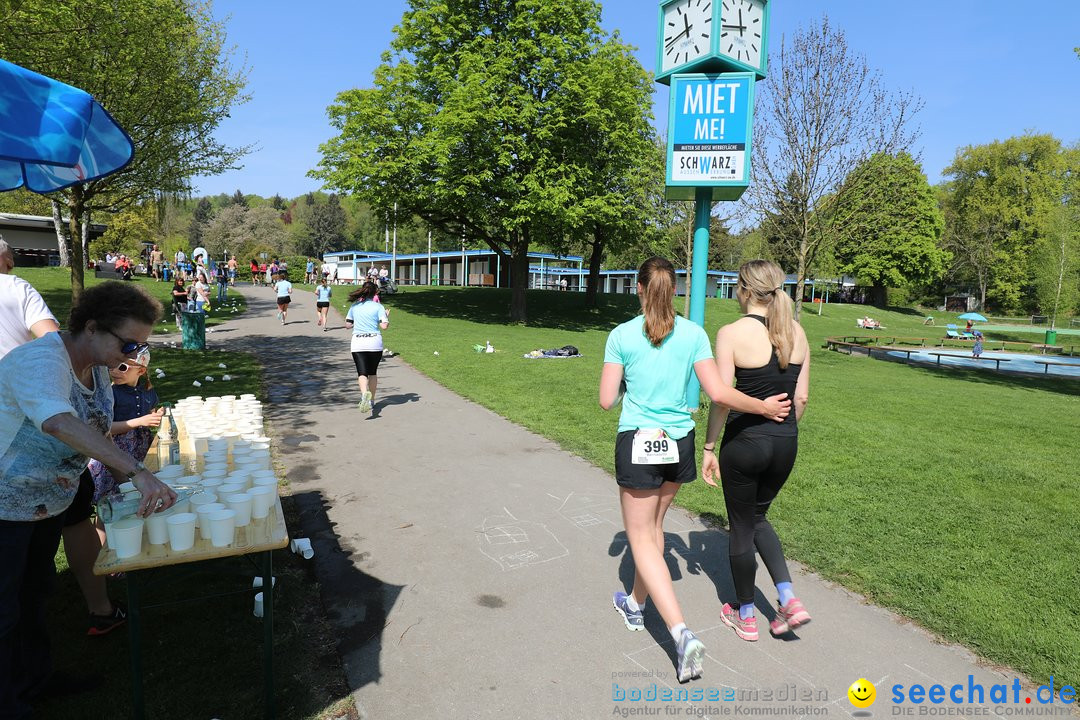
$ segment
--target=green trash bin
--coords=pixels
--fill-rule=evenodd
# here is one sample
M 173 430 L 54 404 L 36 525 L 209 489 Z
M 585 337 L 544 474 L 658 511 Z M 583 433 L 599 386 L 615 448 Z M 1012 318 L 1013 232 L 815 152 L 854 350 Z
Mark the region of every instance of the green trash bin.
M 1057 334 L 1056 330 L 1046 330 L 1045 333 L 1045 345 L 1055 345 L 1056 343 Z
M 182 344 L 183 349 L 206 350 L 205 337 L 205 315 L 201 312 L 182 311 L 181 316 Z

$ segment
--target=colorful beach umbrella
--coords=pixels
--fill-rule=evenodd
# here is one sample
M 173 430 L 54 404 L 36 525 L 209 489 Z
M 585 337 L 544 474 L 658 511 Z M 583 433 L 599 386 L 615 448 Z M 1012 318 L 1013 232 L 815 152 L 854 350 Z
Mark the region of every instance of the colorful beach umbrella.
M 982 315 L 978 313 L 974 312 L 968 312 L 958 316 L 958 319 L 963 320 L 970 320 L 974 322 L 988 322 L 986 318 Z
M 25 187 L 33 192 L 46 193 L 100 178 L 122 169 L 132 159 L 134 147 L 129 136 L 92 96 L 84 91 L 0 59 L 0 192 Z

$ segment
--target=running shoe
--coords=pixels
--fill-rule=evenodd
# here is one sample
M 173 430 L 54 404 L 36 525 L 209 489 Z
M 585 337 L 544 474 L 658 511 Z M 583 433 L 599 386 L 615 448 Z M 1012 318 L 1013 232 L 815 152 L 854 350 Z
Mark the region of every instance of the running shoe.
M 123 606 L 118 603 L 114 603 L 113 611 L 107 615 L 98 615 L 91 613 L 89 616 L 89 627 L 87 633 L 88 636 L 98 636 L 106 634 L 126 623 L 127 615 Z
M 692 679 L 702 677 L 702 663 L 705 653 L 705 645 L 688 629 L 684 629 L 681 637 L 677 645 L 678 659 L 678 679 L 679 683 L 685 683 Z
M 362 412 L 370 412 L 372 408 L 372 394 L 369 390 L 362 393 L 362 398 L 358 405 L 359 410 Z
M 742 619 L 738 609 L 734 608 L 726 602 L 722 607 L 721 614 L 721 618 L 722 622 L 735 630 L 736 635 L 743 640 L 750 642 L 758 641 L 759 635 L 757 627 L 756 617 L 752 617 L 748 619 Z
M 613 606 L 622 617 L 627 628 L 632 631 L 639 631 L 644 630 L 643 610 L 631 610 L 628 605 L 627 600 L 628 596 L 625 592 L 619 591 L 613 595 Z
M 791 598 L 786 605 L 778 605 L 776 617 L 770 623 L 770 629 L 773 635 L 782 635 L 810 622 L 811 616 L 798 598 Z

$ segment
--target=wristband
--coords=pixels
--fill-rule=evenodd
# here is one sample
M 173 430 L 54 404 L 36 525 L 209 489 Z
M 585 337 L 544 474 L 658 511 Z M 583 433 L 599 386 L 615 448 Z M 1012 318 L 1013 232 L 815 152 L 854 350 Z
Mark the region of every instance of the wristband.
M 125 475 L 128 481 L 131 481 L 135 476 L 141 472 L 146 470 L 145 465 L 141 461 L 137 461 L 134 469 L 126 473 Z

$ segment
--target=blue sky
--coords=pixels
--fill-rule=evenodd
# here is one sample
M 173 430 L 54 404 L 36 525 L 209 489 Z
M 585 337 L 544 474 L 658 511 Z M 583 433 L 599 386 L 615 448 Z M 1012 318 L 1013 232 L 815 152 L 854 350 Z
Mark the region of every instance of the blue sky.
M 959 147 L 1002 139 L 1028 131 L 1052 133 L 1070 145 L 1080 140 L 1080 60 L 1072 49 L 1080 44 L 1080 1 L 1050 0 L 1022 3 L 993 0 L 950 0 L 916 3 L 893 0 L 772 0 L 772 44 L 828 14 L 831 22 L 846 32 L 850 46 L 865 55 L 870 66 L 880 71 L 888 87 L 913 89 L 925 100 L 918 148 L 930 182 L 937 183 Z M 242 192 L 293 197 L 320 187 L 305 175 L 319 160 L 318 146 L 332 135 L 324 111 L 340 90 L 367 86 L 407 4 L 405 0 L 317 0 L 304 4 L 274 0 L 214 0 L 214 15 L 227 21 L 228 40 L 246 55 L 252 101 L 238 108 L 219 130 L 218 137 L 229 144 L 255 143 L 260 149 L 244 159 L 244 169 L 197 180 L 197 194 Z M 604 3 L 603 26 L 638 48 L 637 57 L 649 71 L 655 68 L 657 0 L 610 0 Z M 665 123 L 667 88 L 657 85 L 654 110 L 658 123 Z

